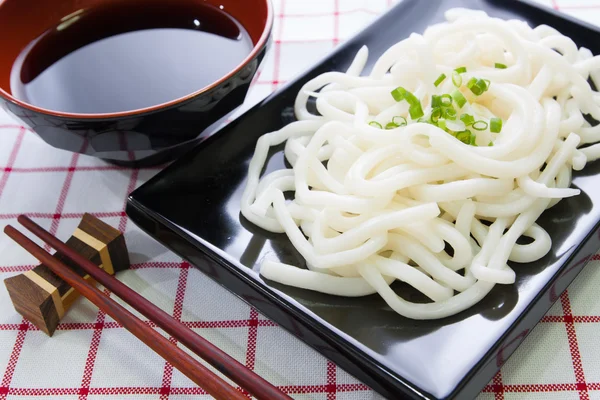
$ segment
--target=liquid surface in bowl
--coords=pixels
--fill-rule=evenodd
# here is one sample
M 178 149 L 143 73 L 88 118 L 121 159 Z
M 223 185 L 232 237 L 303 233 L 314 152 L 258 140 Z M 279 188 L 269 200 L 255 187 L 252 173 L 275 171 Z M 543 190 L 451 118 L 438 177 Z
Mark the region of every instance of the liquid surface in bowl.
M 239 22 L 218 8 L 197 2 L 174 0 L 167 4 L 154 2 L 119 2 L 76 12 L 62 19 L 62 23 L 47 31 L 27 46 L 15 61 L 11 71 L 11 91 L 16 98 L 36 106 L 55 111 L 74 113 L 109 113 L 127 111 L 158 105 L 192 93 L 216 81 L 234 69 L 251 52 L 253 45 L 249 35 Z

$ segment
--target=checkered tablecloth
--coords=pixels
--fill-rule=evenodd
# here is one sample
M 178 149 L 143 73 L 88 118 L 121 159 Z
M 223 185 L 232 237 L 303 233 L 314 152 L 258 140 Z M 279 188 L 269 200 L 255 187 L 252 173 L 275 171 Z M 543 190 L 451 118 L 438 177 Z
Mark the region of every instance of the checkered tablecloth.
M 129 170 L 112 166 L 94 158 L 65 152 L 50 147 L 4 114 L 0 114 L 0 225 L 16 223 L 17 214 L 26 213 L 63 240 L 71 235 L 84 212 L 89 212 L 125 232 L 133 264 L 132 269 L 118 275 L 121 280 L 268 380 L 281 387 L 295 399 L 370 399 L 379 397 L 367 387 L 165 249 L 133 226 L 124 213 L 126 195 L 156 173 L 156 169 Z M 78 300 L 51 339 L 26 322 L 12 307 L 4 286 L 0 284 L 0 400 L 39 397 L 58 399 L 195 399 L 210 397 L 87 301 Z M 538 398 L 543 399 L 600 399 L 600 256 L 598 254 L 482 393 L 480 399 Z M 260 76 L 254 83 L 244 108 L 254 104 L 362 28 L 390 6 L 393 1 L 379 0 L 274 0 L 276 14 L 273 45 Z M 0 280 L 30 269 L 37 261 L 0 234 Z M 600 24 L 600 0 L 538 0 L 544 4 L 593 23 Z

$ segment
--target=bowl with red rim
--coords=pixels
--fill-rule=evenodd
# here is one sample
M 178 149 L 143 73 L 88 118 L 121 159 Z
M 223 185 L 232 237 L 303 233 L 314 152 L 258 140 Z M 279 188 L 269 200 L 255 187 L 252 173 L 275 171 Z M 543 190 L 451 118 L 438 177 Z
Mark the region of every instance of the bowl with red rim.
M 26 73 L 21 71 L 15 75 L 16 65 L 23 65 L 24 51 L 33 44 L 47 43 L 49 49 L 65 45 L 64 54 L 78 51 L 94 42 L 65 44 L 56 34 L 67 25 L 80 29 L 83 36 L 101 27 L 98 22 L 86 17 L 87 11 L 116 6 L 120 13 L 111 16 L 111 21 L 118 25 L 118 18 L 130 19 L 143 29 L 144 19 L 137 16 L 136 10 L 154 10 L 155 15 L 168 14 L 172 2 L 164 0 L 50 0 L 42 2 L 35 0 L 0 0 L 0 47 L 4 56 L 0 59 L 0 105 L 10 114 L 41 137 L 48 145 L 65 150 L 98 157 L 114 163 L 130 166 L 142 166 L 162 163 L 172 160 L 201 140 L 203 132 L 223 119 L 243 103 L 250 85 L 269 47 L 273 22 L 273 8 L 270 0 L 176 0 L 181 6 L 190 7 L 198 4 L 220 10 L 239 23 L 249 39 L 248 52 L 214 79 L 202 84 L 182 77 L 178 83 L 182 88 L 178 96 L 139 107 L 109 111 L 89 109 L 83 112 L 53 108 L 24 98 L 14 86 L 15 76 L 25 77 Z M 217 50 L 201 55 L 202 48 L 196 49 L 206 62 L 216 62 L 226 54 Z M 138 96 L 147 96 L 157 84 L 157 80 L 148 75 L 147 84 Z M 61 91 L 64 82 L 59 80 L 52 83 L 57 97 L 69 95 Z M 127 50 L 115 55 L 121 59 L 129 54 Z M 126 93 L 134 98 L 138 95 L 134 90 Z M 190 21 L 200 25 L 191 14 Z M 89 96 L 94 96 L 94 90 L 90 90 Z M 106 40 L 108 34 L 98 40 Z M 61 79 L 72 79 L 62 75 Z

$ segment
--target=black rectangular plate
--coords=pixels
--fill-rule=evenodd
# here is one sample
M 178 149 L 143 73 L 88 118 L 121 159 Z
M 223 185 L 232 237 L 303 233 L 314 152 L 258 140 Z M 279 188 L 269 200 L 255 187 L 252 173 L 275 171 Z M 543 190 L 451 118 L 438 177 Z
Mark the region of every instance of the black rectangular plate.
M 323 72 L 345 70 L 362 44 L 369 47 L 371 64 L 386 48 L 416 32 L 422 33 L 427 26 L 441 21 L 446 10 L 453 7 L 467 7 L 485 10 L 492 16 L 525 20 L 533 25 L 546 24 L 556 28 L 596 54 L 600 54 L 600 30 L 552 11 L 514 0 L 404 0 L 355 37 L 294 81 L 253 108 L 131 194 L 126 211 L 136 224 L 218 282 L 384 396 L 395 399 L 406 397 L 436 399 L 475 397 L 546 312 L 600 246 L 598 232 L 600 217 L 600 189 L 597 183 L 600 163 L 594 163 L 575 176 L 574 185 L 582 190 L 582 194 L 561 202 L 542 216 L 539 223 L 552 235 L 553 243 L 550 253 L 537 263 L 515 265 L 518 281 L 513 285 L 499 285 L 476 306 L 456 316 L 436 321 L 413 321 L 397 315 L 376 295 L 358 299 L 336 297 L 266 282 L 258 274 L 258 262 L 265 257 L 303 266 L 304 262 L 283 234 L 272 234 L 258 229 L 240 216 L 240 197 L 245 184 L 247 169 L 257 140 L 262 134 L 279 129 L 293 119 L 292 102 L 303 83 Z M 268 171 L 283 167 L 283 155 L 277 151 L 268 163 Z

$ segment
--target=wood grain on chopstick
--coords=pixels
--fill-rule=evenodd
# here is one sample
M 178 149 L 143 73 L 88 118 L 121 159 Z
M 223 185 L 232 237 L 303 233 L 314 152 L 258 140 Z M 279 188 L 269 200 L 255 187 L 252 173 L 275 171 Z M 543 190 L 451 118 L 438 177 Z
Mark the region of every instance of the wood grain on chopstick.
M 143 297 L 86 259 L 27 217 L 22 215 L 18 217 L 18 221 L 27 229 L 62 254 L 77 264 L 98 282 L 103 285 L 138 311 L 206 361 L 219 371 L 245 389 L 259 400 L 290 400 L 290 397 L 236 360 Z
M 35 243 L 11 226 L 7 226 L 4 230 L 5 233 L 41 262 L 48 266 L 51 270 L 98 307 L 109 315 L 120 324 L 185 375 L 217 399 L 227 400 L 232 399 L 245 400 L 246 397 L 192 357 L 171 342 L 102 292 L 90 284 L 64 264 L 55 258 Z

